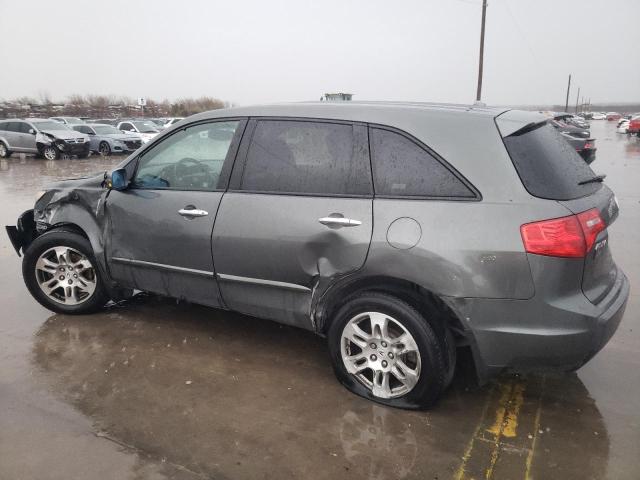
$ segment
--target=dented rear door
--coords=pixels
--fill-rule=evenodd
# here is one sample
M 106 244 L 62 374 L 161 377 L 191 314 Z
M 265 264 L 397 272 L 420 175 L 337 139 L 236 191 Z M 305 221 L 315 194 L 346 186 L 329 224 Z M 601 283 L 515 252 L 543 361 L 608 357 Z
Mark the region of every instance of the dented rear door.
M 232 179 L 232 189 L 223 196 L 214 229 L 213 254 L 219 286 L 226 306 L 237 311 L 311 329 L 310 306 L 314 290 L 321 282 L 342 277 L 360 268 L 365 263 L 372 233 L 372 196 L 371 175 L 365 126 L 340 122 L 325 122 L 285 119 L 251 120 L 240 150 L 243 160 L 236 162 Z

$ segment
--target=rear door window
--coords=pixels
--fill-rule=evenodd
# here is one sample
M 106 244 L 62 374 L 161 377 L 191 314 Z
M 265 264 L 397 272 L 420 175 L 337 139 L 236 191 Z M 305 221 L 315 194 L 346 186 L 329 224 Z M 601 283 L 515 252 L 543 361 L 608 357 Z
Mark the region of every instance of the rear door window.
M 601 183 L 589 183 L 581 185 L 579 183 L 595 176 L 593 171 L 573 148 L 554 127 L 547 123 L 542 123 L 520 130 L 502 139 L 524 186 L 531 195 L 541 198 L 556 200 L 568 200 L 590 195 L 601 187 Z
M 281 120 L 259 120 L 256 125 L 248 151 L 241 183 L 241 190 L 259 192 L 329 195 L 372 195 L 370 166 L 365 146 L 367 141 L 358 141 L 359 136 L 354 132 L 356 128 L 361 129 L 362 135 L 366 140 L 364 127 L 356 127 L 350 124 Z
M 375 191 L 377 196 L 408 197 L 450 197 L 475 198 L 476 194 L 450 169 L 424 148 L 409 138 L 397 132 L 378 128 L 370 128 L 370 135 Z

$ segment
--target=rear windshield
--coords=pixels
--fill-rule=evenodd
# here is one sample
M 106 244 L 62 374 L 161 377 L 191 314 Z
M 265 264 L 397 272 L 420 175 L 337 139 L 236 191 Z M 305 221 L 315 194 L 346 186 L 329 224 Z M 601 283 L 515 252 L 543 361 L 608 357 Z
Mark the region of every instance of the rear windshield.
M 518 131 L 504 138 L 504 143 L 518 173 L 525 187 L 529 193 L 537 197 L 555 200 L 568 200 L 590 195 L 601 187 L 601 183 L 589 183 L 579 186 L 579 182 L 595 177 L 595 173 L 591 169 L 570 144 L 565 140 L 557 130 L 547 123 L 541 123 L 532 128 L 526 128 Z

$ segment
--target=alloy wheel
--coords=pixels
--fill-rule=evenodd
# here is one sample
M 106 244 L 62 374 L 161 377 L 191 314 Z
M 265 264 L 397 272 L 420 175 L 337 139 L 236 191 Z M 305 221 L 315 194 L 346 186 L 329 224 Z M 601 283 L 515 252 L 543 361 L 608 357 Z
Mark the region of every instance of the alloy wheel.
M 43 152 L 44 157 L 48 160 L 55 160 L 57 156 L 57 151 L 56 153 L 55 147 L 50 146 L 45 148 Z
M 35 266 L 35 274 L 37 282 L 42 291 L 53 301 L 67 305 L 78 305 L 88 300 L 95 293 L 97 277 L 94 266 L 86 256 L 77 250 L 66 246 L 58 246 L 47 250 L 39 256 Z
M 402 396 L 410 392 L 418 382 L 421 372 L 421 356 L 416 342 L 411 334 L 398 320 L 379 312 L 365 312 L 355 316 L 346 323 L 341 336 L 341 355 L 345 369 L 377 397 L 387 399 Z

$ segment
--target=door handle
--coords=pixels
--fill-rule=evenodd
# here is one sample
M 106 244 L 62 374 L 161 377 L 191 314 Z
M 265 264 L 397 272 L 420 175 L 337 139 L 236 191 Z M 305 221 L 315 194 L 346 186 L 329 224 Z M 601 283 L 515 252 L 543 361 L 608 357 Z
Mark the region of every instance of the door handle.
M 178 211 L 178 212 L 181 216 L 188 217 L 200 217 L 207 216 L 208 212 L 204 210 L 194 208 L 190 209 L 183 208 Z
M 329 216 L 327 217 L 323 217 L 318 219 L 319 223 L 320 223 L 326 226 L 333 227 L 349 227 L 358 226 L 362 224 L 362 222 L 358 220 L 351 219 L 343 217 L 337 217 Z

